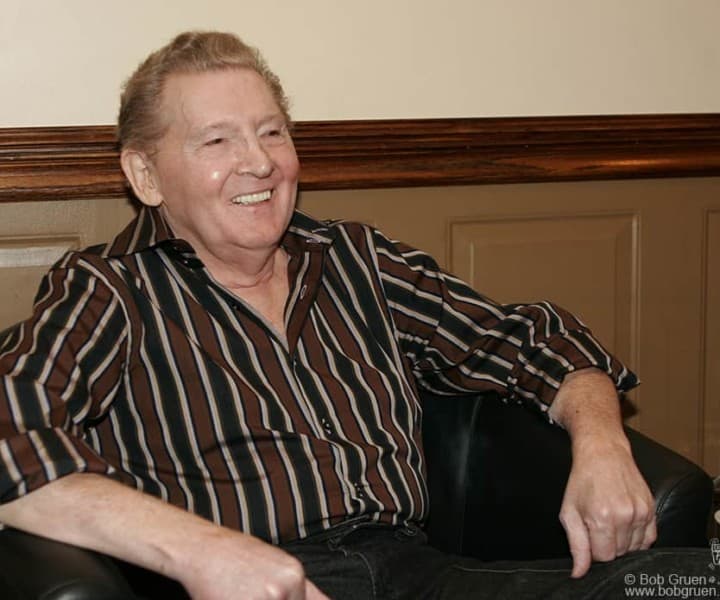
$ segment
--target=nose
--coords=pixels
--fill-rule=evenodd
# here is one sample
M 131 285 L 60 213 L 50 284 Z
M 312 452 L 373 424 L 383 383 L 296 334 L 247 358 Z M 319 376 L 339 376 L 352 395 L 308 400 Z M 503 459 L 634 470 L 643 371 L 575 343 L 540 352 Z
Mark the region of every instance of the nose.
M 248 174 L 260 178 L 268 177 L 273 172 L 273 163 L 268 153 L 258 141 L 250 141 L 238 158 L 237 169 L 241 175 Z

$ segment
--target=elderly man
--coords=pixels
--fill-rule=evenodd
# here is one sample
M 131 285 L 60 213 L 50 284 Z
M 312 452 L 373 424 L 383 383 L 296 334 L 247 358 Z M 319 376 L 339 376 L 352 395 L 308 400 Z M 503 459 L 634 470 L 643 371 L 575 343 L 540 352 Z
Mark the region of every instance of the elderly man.
M 279 82 L 256 52 L 228 33 L 184 33 L 147 59 L 126 84 L 118 117 L 122 167 L 142 207 L 138 216 L 111 244 L 68 254 L 45 276 L 31 318 L 11 331 L 0 355 L 0 522 L 118 557 L 179 580 L 193 598 L 464 598 L 551 594 L 596 597 L 599 581 L 611 581 L 634 563 L 623 560 L 590 568 L 591 560 L 604 561 L 651 546 L 655 536 L 653 500 L 634 464 L 621 425 L 616 390 L 633 387 L 636 378 L 602 348 L 575 318 L 551 304 L 498 306 L 441 270 L 430 257 L 360 224 L 319 222 L 295 210 L 299 166 L 291 137 L 287 102 Z M 571 434 L 574 458 L 561 516 L 573 553 L 572 569 L 544 564 L 523 571 L 516 565 L 488 569 L 478 562 L 443 555 L 425 544 L 420 528 L 428 506 L 420 435 L 419 386 L 447 396 L 491 390 L 542 407 Z

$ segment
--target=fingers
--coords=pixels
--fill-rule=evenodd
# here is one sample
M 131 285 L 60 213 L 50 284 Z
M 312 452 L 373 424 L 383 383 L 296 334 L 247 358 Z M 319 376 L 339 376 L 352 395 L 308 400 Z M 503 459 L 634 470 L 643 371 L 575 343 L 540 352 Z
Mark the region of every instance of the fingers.
M 649 515 L 645 514 L 636 520 L 632 525 L 630 542 L 627 547 L 622 547 L 618 544 L 618 556 L 629 552 L 647 549 L 652 545 L 657 537 L 655 515 L 651 512 Z
M 647 512 L 644 506 L 618 517 L 618 512 L 606 522 L 594 522 L 586 523 L 577 510 L 568 509 L 561 512 L 560 520 L 566 532 L 573 560 L 573 569 L 571 575 L 574 578 L 582 577 L 587 573 L 593 560 L 605 562 L 610 561 L 629 552 L 650 548 L 657 536 L 655 515 L 653 511 Z
M 636 504 L 631 498 L 618 504 L 613 511 L 609 507 L 607 521 L 604 525 L 610 534 L 614 534 L 614 555 L 607 560 L 623 555 L 630 551 L 639 549 L 641 543 L 644 538 L 648 517 L 641 502 Z
M 307 600 L 306 586 L 302 584 L 290 587 L 270 585 L 266 587 L 267 598 L 278 599 L 282 598 L 286 600 Z
M 306 584 L 307 580 L 302 565 L 299 561 L 283 552 L 273 549 L 277 561 L 274 566 L 273 572 L 267 575 L 264 584 L 264 593 L 263 597 L 274 599 L 295 600 L 306 600 Z
M 614 525 L 617 532 L 616 549 L 617 557 L 630 552 L 646 549 L 650 547 L 657 537 L 653 499 L 649 498 L 644 502 L 638 502 L 633 508 L 632 512 L 624 518 L 617 519 Z
M 620 535 L 617 542 L 617 555 L 620 556 L 630 552 L 642 549 L 643 542 L 645 538 L 647 522 L 641 522 L 628 529 L 628 535 Z M 625 543 L 620 542 L 624 539 Z
M 655 515 L 653 514 L 651 519 L 647 526 L 646 526 L 642 543 L 639 549 L 646 549 L 650 547 L 656 541 L 657 537 L 657 525 Z
M 562 525 L 566 532 L 573 561 L 573 566 L 571 577 L 576 578 L 584 576 L 589 569 L 592 561 L 591 546 L 590 538 L 586 527 L 579 514 L 573 510 L 561 511 L 560 518 Z
M 305 600 L 330 600 L 327 596 L 320 591 L 310 580 L 306 580 L 305 585 Z

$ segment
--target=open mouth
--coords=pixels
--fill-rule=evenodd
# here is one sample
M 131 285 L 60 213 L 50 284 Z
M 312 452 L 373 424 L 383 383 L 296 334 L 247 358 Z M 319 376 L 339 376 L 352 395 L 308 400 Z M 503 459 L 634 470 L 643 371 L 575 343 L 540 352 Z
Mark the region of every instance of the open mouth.
M 272 194 L 272 190 L 265 190 L 265 191 L 249 194 L 239 195 L 232 198 L 231 201 L 233 204 L 237 204 L 245 206 L 253 205 L 261 203 L 269 200 Z

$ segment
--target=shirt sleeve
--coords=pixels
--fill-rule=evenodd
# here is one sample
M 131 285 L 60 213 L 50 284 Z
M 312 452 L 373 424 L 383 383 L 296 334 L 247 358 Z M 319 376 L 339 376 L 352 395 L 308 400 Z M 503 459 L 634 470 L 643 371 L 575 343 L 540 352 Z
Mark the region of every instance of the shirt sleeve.
M 588 328 L 577 318 L 565 310 L 549 302 L 526 304 L 499 304 L 480 294 L 458 278 L 440 269 L 434 259 L 425 253 L 387 238 L 375 231 L 375 241 L 381 278 L 402 349 L 411 362 L 416 377 L 420 385 L 437 394 L 495 391 L 508 399 L 532 403 L 547 411 L 567 373 L 589 367 L 599 368 L 610 376 L 618 390 L 627 390 L 637 385 L 637 377 L 598 342 Z
M 85 440 L 85 427 L 90 421 L 102 418 L 121 380 L 121 366 L 124 360 L 125 336 L 125 318 L 118 299 L 99 278 L 80 268 L 56 266 L 47 274 L 41 284 L 31 318 L 3 332 L 0 341 L 0 502 L 8 502 L 68 474 L 79 472 L 89 472 L 113 475 L 114 469 Z

